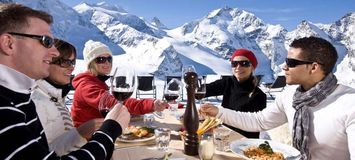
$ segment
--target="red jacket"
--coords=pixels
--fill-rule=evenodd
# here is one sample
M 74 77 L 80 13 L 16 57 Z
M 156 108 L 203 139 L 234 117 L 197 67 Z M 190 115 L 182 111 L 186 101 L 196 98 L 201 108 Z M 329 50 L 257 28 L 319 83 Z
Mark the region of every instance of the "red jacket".
M 92 75 L 88 72 L 78 74 L 73 80 L 72 84 L 75 89 L 74 97 L 73 102 L 71 109 L 71 114 L 75 127 L 79 126 L 83 123 L 92 119 L 97 118 L 103 118 L 98 109 L 98 105 L 100 101 L 100 97 L 105 94 L 109 91 L 109 89 L 106 83 L 100 80 L 96 77 Z M 128 109 L 131 114 L 139 115 L 155 111 L 154 110 L 154 99 L 149 99 L 139 100 L 132 98 L 130 98 L 123 102 Z M 111 94 L 105 102 L 108 106 L 112 106 L 118 102 Z

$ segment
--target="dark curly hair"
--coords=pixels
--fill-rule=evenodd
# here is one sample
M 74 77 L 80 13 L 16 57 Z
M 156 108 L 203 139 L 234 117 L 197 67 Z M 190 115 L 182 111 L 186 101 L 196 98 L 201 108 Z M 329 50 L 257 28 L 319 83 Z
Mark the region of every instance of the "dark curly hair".
M 335 48 L 331 43 L 324 39 L 318 37 L 314 37 L 312 36 L 310 37 L 306 37 L 294 40 L 290 45 L 290 47 L 296 48 L 300 48 L 302 50 L 301 53 L 303 60 L 307 61 L 316 62 L 320 64 L 321 68 L 324 72 L 325 75 L 329 74 L 333 69 L 338 58 L 338 56 L 337 52 Z

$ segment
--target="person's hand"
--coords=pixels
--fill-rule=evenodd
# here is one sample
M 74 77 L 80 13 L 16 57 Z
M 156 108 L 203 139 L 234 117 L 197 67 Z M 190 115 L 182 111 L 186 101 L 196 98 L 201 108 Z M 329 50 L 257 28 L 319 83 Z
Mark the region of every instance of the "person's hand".
M 100 127 L 102 124 L 104 120 L 103 118 L 95 118 L 97 119 L 93 119 L 84 123 L 77 128 L 77 130 L 81 136 L 87 139 L 87 140 L 92 138 L 91 137 L 94 131 L 95 131 L 100 128 Z
M 205 104 L 201 105 L 201 106 L 199 110 L 199 113 L 203 115 L 204 117 L 204 115 L 213 117 L 217 117 L 215 116 L 217 115 L 219 111 L 218 107 L 215 106 L 211 104 Z
M 122 105 L 118 103 L 112 109 L 106 116 L 105 120 L 109 119 L 114 120 L 120 124 L 122 129 L 123 129 L 127 128 L 130 120 L 130 114 L 127 109 L 126 106 Z
M 155 100 L 154 101 L 154 111 L 162 111 L 170 106 L 169 105 L 168 103 L 158 99 L 157 99 Z

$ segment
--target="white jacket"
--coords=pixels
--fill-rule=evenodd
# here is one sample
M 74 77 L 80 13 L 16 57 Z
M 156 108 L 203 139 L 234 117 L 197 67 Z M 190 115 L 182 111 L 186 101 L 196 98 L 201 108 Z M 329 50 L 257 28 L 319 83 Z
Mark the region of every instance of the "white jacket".
M 66 97 L 62 98 L 62 89 L 58 89 L 53 86 L 44 80 L 36 80 L 37 86 L 31 96 L 36 106 L 36 110 L 40 119 L 46 135 L 50 150 L 54 150 L 58 155 L 63 155 L 68 153 L 68 152 L 76 150 L 88 142 L 78 133 L 77 129 L 73 127 L 73 123 L 68 109 L 65 104 L 65 98 Z
M 310 107 L 310 122 L 309 149 L 312 159 L 321 160 L 348 160 L 350 159 L 355 160 L 355 89 L 339 84 L 339 86 L 325 99 L 316 106 L 314 107 Z M 257 131 L 268 130 L 276 127 L 288 122 L 291 134 L 295 110 L 292 106 L 294 91 L 295 93 L 296 86 L 290 86 L 282 93 L 277 97 L 274 104 L 257 113 L 247 113 L 237 112 L 223 108 L 220 108 L 217 117 L 219 117 L 226 123 L 238 128 L 249 131 Z

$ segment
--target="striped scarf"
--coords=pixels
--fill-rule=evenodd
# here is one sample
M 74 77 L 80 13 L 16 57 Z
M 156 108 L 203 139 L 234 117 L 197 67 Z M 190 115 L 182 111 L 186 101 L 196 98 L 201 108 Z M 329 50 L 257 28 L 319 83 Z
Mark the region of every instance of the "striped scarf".
M 335 76 L 330 72 L 323 80 L 318 83 L 308 91 L 304 91 L 301 86 L 298 87 L 293 97 L 293 107 L 296 111 L 294 117 L 293 130 L 292 134 L 293 138 L 293 146 L 299 150 L 300 150 L 301 154 L 303 160 L 311 159 L 311 156 L 309 152 L 308 142 L 309 140 L 309 134 L 310 118 L 309 107 L 313 107 L 319 104 L 323 100 L 330 94 L 334 91 L 337 86 L 337 80 Z

